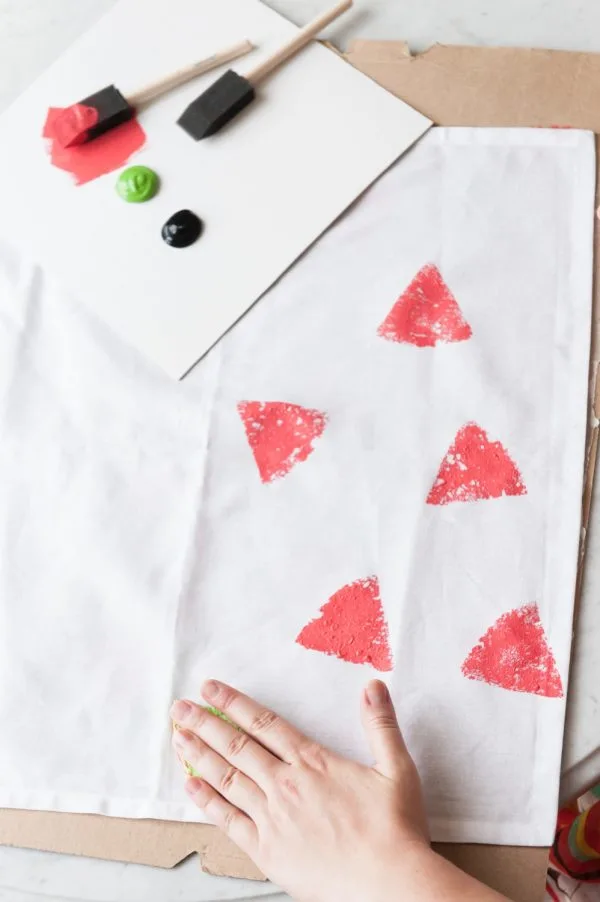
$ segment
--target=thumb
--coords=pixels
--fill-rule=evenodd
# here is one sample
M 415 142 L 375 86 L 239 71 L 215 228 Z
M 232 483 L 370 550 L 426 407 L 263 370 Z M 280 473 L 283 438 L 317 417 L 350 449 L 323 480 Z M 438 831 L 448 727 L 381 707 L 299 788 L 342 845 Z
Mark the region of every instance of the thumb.
M 394 707 L 387 686 L 379 680 L 372 680 L 366 686 L 363 695 L 361 709 L 363 725 L 371 750 L 375 759 L 375 769 L 384 776 L 391 778 L 397 775 L 401 767 L 409 757 L 398 723 Z

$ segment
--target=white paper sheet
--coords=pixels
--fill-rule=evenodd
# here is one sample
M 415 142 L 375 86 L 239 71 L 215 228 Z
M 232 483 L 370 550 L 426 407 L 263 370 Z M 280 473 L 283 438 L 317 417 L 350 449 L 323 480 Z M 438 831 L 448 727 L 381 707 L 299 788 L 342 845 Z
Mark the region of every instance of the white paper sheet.
M 236 683 L 343 753 L 367 758 L 356 709 L 362 684 L 378 672 L 388 681 L 425 784 L 433 835 L 440 840 L 536 845 L 550 842 L 553 831 L 569 658 L 582 481 L 590 320 L 595 165 L 593 135 L 573 131 L 440 129 L 431 133 L 397 165 L 288 273 L 182 384 L 174 383 L 125 346 L 43 273 L 3 246 L 0 289 L 0 637 L 0 722 L 13 725 L 0 738 L 0 806 L 98 812 L 128 817 L 201 818 L 185 799 L 169 740 L 168 706 L 174 695 L 197 696 L 201 679 L 212 675 Z M 304 630 L 334 594 L 359 580 L 354 597 L 373 618 L 375 638 L 366 652 L 381 670 L 305 648 L 295 638 L 315 645 L 315 627 Z M 465 472 L 463 494 L 500 496 L 449 503 L 437 475 L 457 434 L 474 422 L 508 455 L 495 470 L 464 471 L 464 448 L 450 460 L 450 496 Z M 473 678 L 486 669 L 477 643 L 497 621 L 496 637 L 525 637 L 506 667 L 490 651 L 493 673 L 511 689 Z M 406 288 L 425 264 L 436 265 L 455 301 L 421 283 L 424 315 L 402 318 Z M 345 657 L 364 656 L 365 628 L 351 603 L 340 621 L 360 636 Z M 275 408 L 275 442 L 264 444 L 265 401 L 302 407 Z M 290 449 L 278 431 L 289 415 L 303 442 Z M 407 321 L 414 343 L 392 340 L 399 335 Z M 347 603 L 347 590 L 324 613 Z M 382 610 L 373 594 L 374 577 L 378 580 Z
M 248 37 L 258 49 L 232 66 L 243 75 L 298 31 L 295 26 L 256 0 L 171 0 L 167 8 L 160 0 L 122 0 L 37 81 L 0 120 L 0 189 L 4 226 L 123 338 L 179 379 L 337 217 L 431 125 L 429 121 L 328 50 L 314 43 L 261 85 L 252 107 L 218 135 L 197 144 L 174 123 L 187 105 L 221 73 L 210 73 L 150 104 L 139 115 L 148 143 L 129 161 L 150 166 L 158 172 L 163 186 L 155 199 L 145 204 L 124 204 L 115 193 L 116 172 L 75 188 L 71 175 L 51 166 L 41 133 L 49 106 L 67 106 L 113 82 L 127 95 L 156 78 Z M 168 247 L 161 239 L 162 224 L 181 207 L 193 210 L 206 223 L 203 237 L 184 251 Z

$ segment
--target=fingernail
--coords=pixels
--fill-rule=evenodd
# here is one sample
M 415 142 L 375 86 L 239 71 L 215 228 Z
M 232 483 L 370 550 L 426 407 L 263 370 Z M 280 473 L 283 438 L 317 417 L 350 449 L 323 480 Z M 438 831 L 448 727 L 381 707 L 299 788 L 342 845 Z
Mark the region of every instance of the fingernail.
M 367 687 L 365 693 L 367 704 L 374 706 L 381 706 L 390 702 L 390 696 L 387 687 L 383 682 L 377 680 L 370 683 Z
M 173 744 L 179 748 L 183 748 L 190 742 L 192 738 L 191 734 L 184 730 L 176 730 L 173 735 Z
M 208 700 L 217 698 L 219 693 L 220 688 L 218 683 L 213 680 L 208 680 L 203 684 L 202 689 L 202 695 Z
M 193 777 L 187 780 L 185 784 L 185 789 L 188 794 L 193 797 L 203 789 L 203 784 L 201 780 L 197 778 Z
M 171 718 L 175 720 L 183 720 L 192 712 L 192 706 L 189 702 L 182 700 L 175 700 L 172 705 L 170 711 Z

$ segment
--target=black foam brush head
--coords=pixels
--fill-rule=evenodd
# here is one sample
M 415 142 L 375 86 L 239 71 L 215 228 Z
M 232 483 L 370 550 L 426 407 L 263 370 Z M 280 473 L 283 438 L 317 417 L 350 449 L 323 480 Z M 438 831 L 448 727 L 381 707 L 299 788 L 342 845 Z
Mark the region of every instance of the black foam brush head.
M 186 108 L 177 122 L 194 140 L 198 141 L 219 131 L 251 102 L 255 96 L 255 91 L 251 83 L 245 78 L 232 70 L 228 70 Z
M 103 89 L 62 111 L 55 124 L 55 131 L 59 144 L 65 147 L 77 146 L 98 137 L 129 120 L 133 117 L 135 112 L 123 95 L 114 85 L 110 85 Z

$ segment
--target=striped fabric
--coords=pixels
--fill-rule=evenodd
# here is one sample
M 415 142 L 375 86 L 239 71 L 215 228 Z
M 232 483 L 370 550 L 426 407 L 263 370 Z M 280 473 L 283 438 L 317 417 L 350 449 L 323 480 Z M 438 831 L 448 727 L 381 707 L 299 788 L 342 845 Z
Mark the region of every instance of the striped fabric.
M 565 898 L 573 898 L 580 884 L 600 884 L 600 782 L 582 796 L 559 812 L 556 836 L 551 850 L 547 886 L 547 896 L 557 902 Z M 598 887 L 598 898 L 600 901 L 600 887 Z M 576 898 L 585 895 L 578 892 Z

